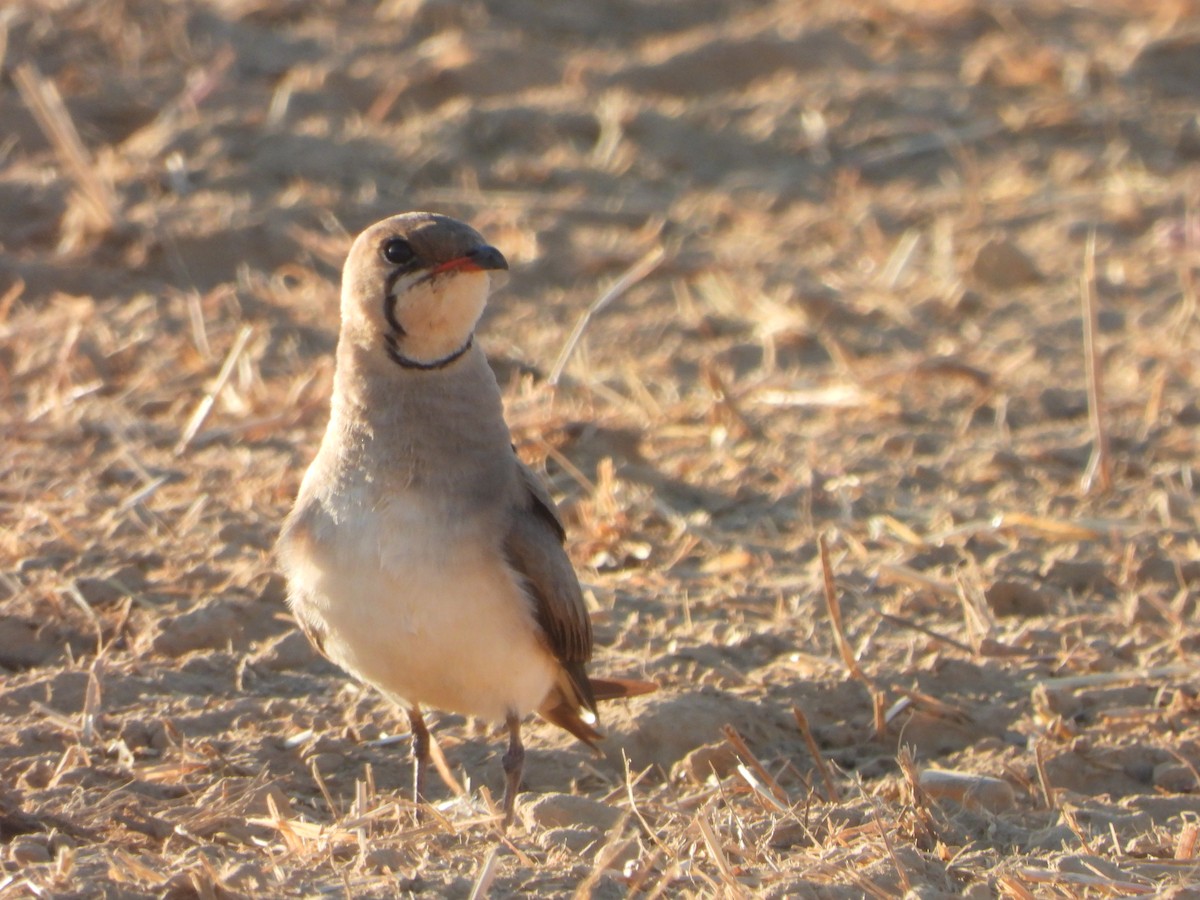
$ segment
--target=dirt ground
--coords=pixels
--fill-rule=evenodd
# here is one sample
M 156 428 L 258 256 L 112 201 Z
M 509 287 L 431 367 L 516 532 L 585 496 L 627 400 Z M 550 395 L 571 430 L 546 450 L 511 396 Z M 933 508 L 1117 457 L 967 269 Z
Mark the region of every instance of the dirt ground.
M 1195 463 L 1200 442 L 1200 2 L 1127 0 L 618 0 L 608 3 L 299 0 L 24 0 L 0 9 L 0 449 L 0 897 L 540 896 L 1196 896 L 1200 889 L 1200 560 Z M 513 265 L 479 332 L 503 387 L 516 447 L 552 484 L 597 627 L 596 673 L 655 679 L 658 693 L 605 707 L 603 759 L 545 724 L 526 727 L 530 751 L 518 825 L 504 838 L 494 827 L 503 738 L 488 724 L 435 716 L 447 773 L 423 817 L 409 801 L 404 716 L 312 654 L 289 621 L 270 549 L 325 424 L 336 332 L 338 268 L 354 232 L 405 209 L 436 209 L 474 223 Z M 582 314 L 616 285 L 568 356 L 568 335 Z

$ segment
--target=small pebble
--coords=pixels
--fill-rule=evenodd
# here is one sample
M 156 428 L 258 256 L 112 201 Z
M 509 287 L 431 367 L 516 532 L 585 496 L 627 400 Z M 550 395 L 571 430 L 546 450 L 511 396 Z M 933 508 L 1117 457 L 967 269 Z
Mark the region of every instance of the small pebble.
M 1013 242 L 1002 235 L 991 239 L 980 248 L 972 265 L 972 274 L 981 282 L 994 288 L 1007 289 L 1035 283 L 1042 281 L 1043 277 L 1031 259 Z
M 735 771 L 739 761 L 736 752 L 725 741 L 698 747 L 690 752 L 675 765 L 673 772 L 676 778 L 685 778 L 696 784 L 703 784 L 715 773 L 718 778 L 723 778 Z
M 33 837 L 25 836 L 16 838 L 9 844 L 8 855 L 13 862 L 20 864 L 29 864 L 48 863 L 52 858 L 48 847 L 45 842 Z
M 1170 761 L 1159 764 L 1154 768 L 1152 776 L 1152 783 L 1158 789 L 1172 793 L 1192 793 L 1200 790 L 1192 769 L 1178 762 Z
M 254 665 L 272 671 L 289 671 L 303 669 L 313 663 L 318 656 L 300 630 L 291 630 L 258 649 L 251 659 Z
M 985 590 L 985 597 L 989 606 L 998 617 L 1026 617 L 1042 615 L 1050 611 L 1051 600 L 1046 591 L 1026 581 L 1012 580 L 999 580 Z

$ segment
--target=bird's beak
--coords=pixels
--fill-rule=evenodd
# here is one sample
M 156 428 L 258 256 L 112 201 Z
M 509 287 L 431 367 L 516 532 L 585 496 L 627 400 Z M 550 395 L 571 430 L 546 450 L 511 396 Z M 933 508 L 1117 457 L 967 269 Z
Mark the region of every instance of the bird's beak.
M 502 271 L 508 269 L 507 261 L 500 251 L 491 246 L 484 246 L 476 249 L 464 256 L 444 262 L 430 271 L 429 275 L 435 275 L 450 271 Z

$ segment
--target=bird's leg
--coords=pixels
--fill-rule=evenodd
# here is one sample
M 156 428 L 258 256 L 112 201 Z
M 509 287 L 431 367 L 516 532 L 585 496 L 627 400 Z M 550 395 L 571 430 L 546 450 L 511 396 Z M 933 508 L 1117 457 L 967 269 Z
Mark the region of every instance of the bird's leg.
M 507 829 L 513 821 L 516 795 L 519 790 L 524 762 L 525 752 L 520 735 L 520 718 L 514 713 L 509 712 L 506 721 L 509 733 L 509 746 L 502 759 L 502 763 L 506 778 L 503 829 Z
M 419 707 L 413 706 L 408 711 L 412 741 L 413 777 L 413 800 L 417 805 L 425 801 L 425 775 L 430 756 L 430 735 Z

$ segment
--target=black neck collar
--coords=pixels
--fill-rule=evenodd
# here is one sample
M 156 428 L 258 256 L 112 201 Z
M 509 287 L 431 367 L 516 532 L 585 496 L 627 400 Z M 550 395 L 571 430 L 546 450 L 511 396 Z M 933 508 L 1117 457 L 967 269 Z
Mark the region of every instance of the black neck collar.
M 424 371 L 431 371 L 445 368 L 466 354 L 473 344 L 473 333 L 461 347 L 446 356 L 430 361 L 423 361 L 414 359 L 403 354 L 400 350 L 398 341 L 394 335 L 385 335 L 386 351 L 390 359 L 403 368 Z

